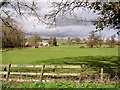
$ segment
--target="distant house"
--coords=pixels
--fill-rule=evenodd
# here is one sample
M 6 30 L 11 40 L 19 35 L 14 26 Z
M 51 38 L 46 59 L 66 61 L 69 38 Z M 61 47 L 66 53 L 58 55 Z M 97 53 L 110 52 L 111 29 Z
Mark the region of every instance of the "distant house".
M 25 42 L 25 47 L 30 47 L 31 45 L 27 42 Z
M 42 46 L 49 46 L 49 43 L 45 42 L 38 42 L 39 47 Z
M 25 44 L 26 47 L 38 47 L 45 46 L 49 46 L 49 43 L 45 42 L 38 42 L 36 46 L 31 46 L 27 41 Z
M 25 42 L 25 46 L 29 45 L 28 42 Z

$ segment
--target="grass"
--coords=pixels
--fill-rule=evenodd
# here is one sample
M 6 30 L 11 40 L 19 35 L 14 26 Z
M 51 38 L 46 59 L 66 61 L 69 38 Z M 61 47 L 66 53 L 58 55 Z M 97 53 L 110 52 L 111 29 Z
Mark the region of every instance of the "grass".
M 120 88 L 120 84 L 118 83 L 114 84 L 116 83 L 111 84 L 109 83 L 103 84 L 105 83 L 98 83 L 100 84 L 94 83 L 86 83 L 78 84 L 69 82 L 65 83 L 60 82 L 58 83 L 59 82 L 55 83 L 43 83 L 37 82 L 23 83 L 9 82 L 3 82 L 2 88 L 43 88 L 41 89 L 46 88 L 106 88 L 108 90 L 107 88 L 113 88 L 110 90 L 114 89 L 114 90 L 118 89 L 119 90 Z M 104 89 L 99 89 L 102 90 Z
M 120 72 L 119 70 L 120 70 L 118 67 L 120 66 L 120 61 L 119 63 L 120 58 L 118 54 L 118 47 L 112 48 L 80 48 L 79 49 L 80 45 L 62 45 L 60 46 L 54 47 L 50 47 L 32 48 L 14 49 L 14 50 L 2 52 L 2 63 L 5 64 L 10 64 L 8 63 L 15 64 L 46 64 L 51 65 L 49 64 L 60 65 L 80 65 L 84 64 L 88 69 L 83 72 L 84 75 L 84 72 L 86 76 L 87 72 L 89 74 L 87 75 L 98 72 L 95 70 L 99 70 L 102 67 L 104 68 L 104 73 L 106 73 L 109 75 L 116 74 L 113 72 Z M 120 89 L 120 84 L 104 83 L 106 84 L 88 83 L 77 84 L 75 83 L 43 83 L 37 82 L 27 83 L 3 82 L 3 88 L 116 88 Z M 40 69 L 38 68 L 30 68 L 32 69 L 21 67 L 22 68 L 15 67 L 17 68 L 11 68 L 11 71 L 20 72 L 40 72 Z M 74 69 L 76 70 L 70 69 L 56 69 L 56 71 L 54 72 L 61 73 L 78 73 L 82 70 L 78 69 Z M 53 72 L 53 70 L 49 68 L 43 70 L 46 72 Z M 118 68 L 114 70 L 113 68 Z M 120 73 L 118 73 L 119 74 L 120 76 Z M 99 69 L 97 69 L 98 67 Z M 93 68 L 94 67 L 96 68 Z
M 8 63 L 15 64 L 43 64 L 41 63 L 50 64 L 63 64 L 63 62 L 66 62 L 66 58 L 72 58 L 68 60 L 74 59 L 72 61 L 76 62 L 73 57 L 79 57 L 80 59 L 80 56 L 96 56 L 94 57 L 101 56 L 118 56 L 118 47 L 112 48 L 82 48 L 84 49 L 80 48 L 79 49 L 79 45 L 61 45 L 63 46 L 53 47 L 47 47 L 35 48 L 31 48 L 17 49 L 9 51 L 6 51 L 2 53 L 2 63 L 5 64 L 10 64 Z
M 48 60 L 44 61 L 41 61 L 37 63 L 46 64 L 58 64 L 59 62 L 59 65 L 80 65 L 84 64 L 85 65 L 84 68 L 72 69 L 66 69 L 60 68 L 62 69 L 55 69 L 53 72 L 53 69 L 49 68 L 45 68 L 44 71 L 46 73 L 54 73 L 52 72 L 59 73 L 80 73 L 80 72 L 84 75 L 99 75 L 100 73 L 100 69 L 103 68 L 104 68 L 104 74 L 108 76 L 108 75 L 112 77 L 114 77 L 116 74 L 117 71 L 118 75 L 120 75 L 118 67 L 120 66 L 120 62 L 119 61 L 120 57 L 116 56 L 96 56 L 98 57 L 92 56 L 80 56 L 78 57 L 74 57 L 60 58 L 56 60 L 57 59 L 51 59 L 48 63 Z M 12 67 L 11 70 L 11 72 L 33 72 L 37 73 L 35 72 L 40 72 L 40 68 L 34 68 L 20 67 L 22 68 L 16 67 Z M 3 67 L 2 70 L 4 69 Z
M 3 60 L 2 61 L 3 64 L 10 64 L 8 63 L 15 64 L 38 64 L 59 65 L 81 65 L 83 64 L 87 66 L 88 70 L 85 70 L 85 74 L 89 73 L 89 74 L 93 72 L 94 73 L 96 73 L 96 70 L 100 70 L 101 66 L 102 68 L 103 66 L 105 73 L 112 75 L 115 72 L 119 70 L 115 68 L 117 68 L 120 66 L 120 62 L 119 61 L 120 57 L 118 57 L 118 47 L 112 48 L 79 48 L 79 45 L 61 45 L 63 46 L 53 47 L 49 47 L 33 48 L 17 49 L 9 51 L 3 52 L 2 55 Z M 11 71 L 16 72 L 38 72 L 40 71 L 39 68 L 30 68 L 32 69 L 22 67 L 20 68 L 11 68 Z M 70 69 L 56 69 L 56 73 L 78 73 L 82 70 L 78 69 L 74 69 L 76 70 Z M 53 72 L 53 69 L 48 68 L 43 71 L 47 72 Z M 94 67 L 96 68 L 93 68 Z M 113 69 L 114 68 L 116 69 Z

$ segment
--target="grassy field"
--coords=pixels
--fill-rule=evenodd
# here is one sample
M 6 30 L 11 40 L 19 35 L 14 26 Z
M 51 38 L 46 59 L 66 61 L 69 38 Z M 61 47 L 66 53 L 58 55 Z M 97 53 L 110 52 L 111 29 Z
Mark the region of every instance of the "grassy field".
M 84 64 L 86 69 L 82 74 L 88 75 L 99 72 L 100 67 L 104 67 L 104 74 L 113 76 L 112 75 L 117 71 L 118 72 L 120 71 L 117 69 L 120 65 L 120 61 L 119 63 L 120 58 L 118 54 L 118 47 L 112 48 L 103 48 L 105 47 L 97 48 L 80 48 L 80 45 L 59 45 L 61 46 L 53 47 L 46 47 L 34 48 L 30 48 L 16 49 L 8 51 L 2 52 L 2 63 L 5 64 L 46 64 L 51 65 L 49 64 L 60 65 L 80 65 Z M 64 83 L 59 83 L 61 82 L 55 83 L 43 83 L 37 82 L 25 83 L 7 82 L 3 82 L 2 84 L 3 88 L 115 88 L 120 89 L 120 84 L 106 83 L 105 84 L 101 83 L 97 84 L 98 83 L 83 83 L 79 84 L 66 82 Z M 23 68 L 19 68 L 18 67 L 14 68 L 11 68 L 11 71 L 16 72 L 38 72 L 40 71 L 39 68 L 30 68 L 32 69 L 21 67 Z M 56 69 L 56 73 L 78 73 L 83 69 Z M 43 72 L 53 72 L 53 70 L 48 68 L 43 70 L 45 71 Z M 14 78 L 19 77 L 18 76 L 18 75 L 15 77 L 14 75 Z M 27 79 L 29 77 L 28 75 Z M 97 69 L 98 71 L 96 71 Z M 71 77 L 70 79 L 72 79 Z M 96 68 L 93 68 L 94 67 Z M 113 69 L 114 68 L 116 69 Z
M 45 88 L 98 88 L 100 90 L 110 90 L 108 89 L 113 90 L 119 90 L 120 88 L 120 84 L 116 84 L 114 83 L 112 84 L 108 83 L 104 84 L 104 83 L 99 84 L 95 83 L 81 83 L 83 84 L 69 83 L 70 82 L 66 83 L 61 83 L 63 82 L 55 83 L 45 83 L 35 82 L 27 83 L 23 83 L 9 82 L 10 83 L 6 82 L 3 82 L 3 84 L 2 88 L 29 88 L 27 87 L 32 88 L 43 88 L 41 89 Z M 100 88 L 104 88 L 105 89 L 100 89 Z M 87 89 L 83 89 L 85 90 Z
M 103 56 L 118 56 L 118 47 L 112 48 L 102 48 L 104 47 L 100 48 L 78 48 L 81 46 L 77 45 L 61 45 L 63 46 L 51 47 L 47 47 L 35 48 L 31 48 L 17 49 L 9 51 L 6 51 L 2 53 L 2 63 L 5 64 L 10 64 L 8 63 L 17 64 L 44 64 L 42 63 L 49 64 L 68 64 L 66 63 L 70 61 L 69 60 L 73 62 L 74 65 L 76 61 L 77 62 L 76 60 L 75 62 L 76 58 L 80 60 L 81 56 L 96 56 L 94 57 Z

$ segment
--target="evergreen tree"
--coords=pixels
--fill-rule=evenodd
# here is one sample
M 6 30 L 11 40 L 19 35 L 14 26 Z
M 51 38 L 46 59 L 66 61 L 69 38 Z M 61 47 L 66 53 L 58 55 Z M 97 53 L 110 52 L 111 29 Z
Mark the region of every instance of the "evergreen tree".
M 53 45 L 55 46 L 59 46 L 57 44 L 57 40 L 55 36 L 53 39 Z

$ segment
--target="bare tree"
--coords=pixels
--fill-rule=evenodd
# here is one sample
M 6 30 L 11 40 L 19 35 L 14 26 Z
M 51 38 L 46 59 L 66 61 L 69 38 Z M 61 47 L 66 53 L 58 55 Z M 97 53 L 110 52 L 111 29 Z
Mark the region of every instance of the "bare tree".
M 107 45 L 111 48 L 115 47 L 116 44 L 115 35 L 116 34 L 112 35 L 110 38 L 112 39 L 107 38 L 106 41 L 106 45 Z
M 41 43 L 41 39 L 39 35 L 35 34 L 31 36 L 30 36 L 27 41 L 28 41 L 29 45 L 32 46 L 38 47 L 38 42 L 40 41 Z
M 69 37 L 67 41 L 67 42 L 70 46 L 72 43 L 72 39 Z
M 30 18 L 26 17 L 26 14 L 32 15 L 36 17 L 37 17 L 39 23 L 40 21 L 44 23 L 45 23 L 41 18 L 41 17 L 38 13 L 37 11 L 38 9 L 37 5 L 34 0 L 29 1 L 31 2 L 26 1 L 14 0 L 16 1 L 2 0 L 0 2 L 0 7 L 1 13 L 0 14 L 0 18 L 3 23 L 5 23 L 6 26 L 11 27 L 13 27 L 8 25 L 7 25 L 4 20 L 4 18 L 7 18 L 12 19 L 12 15 L 16 14 L 18 16 L 22 18 L 26 18 L 27 20 Z M 11 11 L 12 9 L 12 13 Z
M 105 44 L 106 42 L 106 45 L 110 46 L 110 40 L 111 39 L 107 38 Z
M 106 27 L 110 26 L 112 28 L 118 29 L 119 31 L 120 25 L 120 19 L 119 14 L 120 16 L 120 4 L 119 0 L 117 1 L 119 2 L 111 2 L 108 0 L 104 0 L 103 2 L 93 1 L 75 0 L 62 0 L 58 2 L 52 2 L 52 7 L 54 7 L 50 12 L 45 15 L 44 19 L 52 25 L 56 25 L 57 19 L 59 19 L 59 17 L 61 17 L 67 19 L 66 16 L 68 14 L 73 15 L 77 21 L 78 22 L 84 22 L 82 21 L 88 22 L 92 22 L 96 25 L 96 29 L 98 30 L 102 30 Z M 87 21 L 89 20 L 83 20 L 80 18 L 76 16 L 75 11 L 78 10 L 80 10 L 78 9 L 82 7 L 85 8 L 89 10 L 93 10 L 93 12 L 98 14 L 99 16 L 97 20 L 93 20 Z
M 67 19 L 70 19 L 65 16 L 69 14 L 74 16 L 78 23 L 79 22 L 93 22 L 98 30 L 102 30 L 103 28 L 107 26 L 111 26 L 112 28 L 119 29 L 120 27 L 120 20 L 119 16 L 120 12 L 120 2 L 106 2 L 108 1 L 102 2 L 90 2 L 82 0 L 63 0 L 59 1 L 51 2 L 52 6 L 53 9 L 51 10 L 42 17 L 39 15 L 36 8 L 37 8 L 37 5 L 34 0 L 32 0 L 32 3 L 21 2 L 18 0 L 13 1 L 15 2 L 8 2 L 8 0 L 1 0 L 0 3 L 1 14 L 2 13 L 0 16 L 1 21 L 4 22 L 3 16 L 2 14 L 9 18 L 11 17 L 9 10 L 2 9 L 3 7 L 8 6 L 12 8 L 17 14 L 23 17 L 27 18 L 24 12 L 22 12 L 23 8 L 25 11 L 25 12 L 33 15 L 37 17 L 39 22 L 40 21 L 48 25 L 56 25 L 57 19 L 59 19 L 59 17 Z M 98 11 L 100 12 L 96 14 L 101 14 L 99 15 L 100 17 L 96 20 L 83 20 L 76 15 L 75 12 L 77 9 L 78 11 L 80 7 L 82 7 L 91 10 L 91 8 L 94 12 Z M 30 13 L 27 11 L 30 11 L 34 13 Z
M 77 18 L 77 22 L 78 21 L 85 21 L 83 20 L 78 18 L 77 17 L 74 12 L 74 11 L 80 7 L 86 7 L 88 3 L 89 2 L 82 2 L 78 0 L 71 0 L 73 1 L 67 0 L 62 0 L 59 2 L 54 2 L 50 3 L 52 4 L 52 7 L 54 7 L 51 11 L 50 10 L 48 14 L 47 12 L 44 16 L 44 20 L 47 21 L 45 22 L 50 24 L 48 25 L 56 25 L 57 20 L 60 16 L 65 19 L 69 19 L 66 17 L 64 16 L 68 14 L 75 16 L 73 17 Z M 93 22 L 95 21 L 91 21 L 89 22 Z
M 11 15 L 9 9 L 5 9 L 8 7 L 8 8 L 12 8 L 15 13 L 20 16 L 25 18 L 28 19 L 25 15 L 25 13 L 28 13 L 33 15 L 37 17 L 38 18 L 38 22 L 39 21 L 46 24 L 52 26 L 50 25 L 55 25 L 56 23 L 56 21 L 59 15 L 65 16 L 68 13 L 70 13 L 75 16 L 74 11 L 76 8 L 83 7 L 87 6 L 88 2 L 80 2 L 79 0 L 75 0 L 71 1 L 68 0 L 64 1 L 66 0 L 61 0 L 61 2 L 57 1 L 59 2 L 51 2 L 53 8 L 54 6 L 54 8 L 51 12 L 50 10 L 48 14 L 47 12 L 44 16 L 43 14 L 43 17 L 39 15 L 37 11 L 38 7 L 34 0 L 32 0 L 32 3 L 24 2 L 26 1 L 22 2 L 18 0 L 13 1 L 9 2 L 8 0 L 1 0 L 0 3 L 1 14 L 0 17 L 1 21 L 4 22 L 3 16 L 4 18 L 4 16 L 8 18 L 11 18 Z M 84 21 L 80 19 L 81 20 L 77 19 L 77 21 Z M 24 12 L 21 11 L 24 9 Z
M 88 39 L 87 46 L 89 46 L 91 48 L 95 47 L 94 46 L 94 40 L 90 39 L 89 41 Z
M 91 48 L 96 45 L 98 47 L 99 44 L 100 48 L 103 43 L 103 41 L 101 37 L 102 37 L 102 36 L 98 34 L 94 31 L 91 31 L 89 34 L 88 40 L 88 44 Z
M 13 20 L 9 20 L 7 17 L 5 20 L 4 18 L 5 23 L 2 23 L 2 48 L 11 48 L 18 47 L 22 47 L 22 46 L 24 42 L 24 37 L 25 39 L 23 31 L 19 28 L 17 26 Z M 4 24 L 7 22 L 7 26 L 8 25 L 13 27 L 8 27 Z
M 115 47 L 116 42 L 115 39 L 115 34 L 111 36 L 111 43 L 110 47 L 113 47 L 111 48 Z
M 76 44 L 80 44 L 80 38 L 78 37 L 75 38 Z

